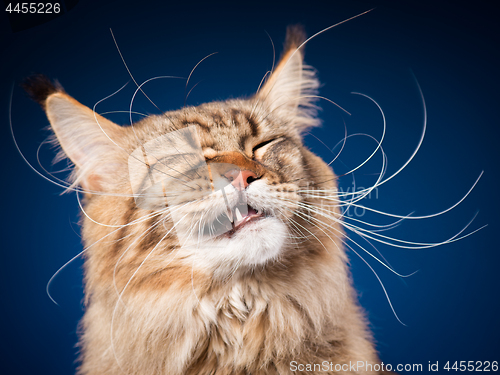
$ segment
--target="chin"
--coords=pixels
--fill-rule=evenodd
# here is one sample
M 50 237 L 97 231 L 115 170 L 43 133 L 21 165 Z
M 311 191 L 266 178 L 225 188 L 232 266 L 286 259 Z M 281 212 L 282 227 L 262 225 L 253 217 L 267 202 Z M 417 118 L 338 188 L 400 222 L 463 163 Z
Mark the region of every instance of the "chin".
M 281 254 L 288 235 L 288 230 L 285 224 L 277 218 L 268 216 L 253 220 L 238 228 L 215 238 L 210 239 L 197 246 L 190 246 L 190 251 L 186 248 L 183 250 L 188 250 L 193 261 L 193 265 L 197 265 L 200 267 L 207 267 L 220 274 L 234 274 L 238 269 L 251 268 L 264 265 L 269 262 L 277 259 Z

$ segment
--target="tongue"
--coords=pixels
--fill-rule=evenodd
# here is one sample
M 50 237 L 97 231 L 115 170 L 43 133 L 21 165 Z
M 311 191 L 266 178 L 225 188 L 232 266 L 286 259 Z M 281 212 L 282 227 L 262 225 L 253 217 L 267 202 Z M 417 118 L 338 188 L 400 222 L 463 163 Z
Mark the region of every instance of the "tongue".
M 248 206 L 248 212 L 247 216 L 254 215 L 258 214 L 257 213 L 257 211 L 253 208 L 250 206 Z

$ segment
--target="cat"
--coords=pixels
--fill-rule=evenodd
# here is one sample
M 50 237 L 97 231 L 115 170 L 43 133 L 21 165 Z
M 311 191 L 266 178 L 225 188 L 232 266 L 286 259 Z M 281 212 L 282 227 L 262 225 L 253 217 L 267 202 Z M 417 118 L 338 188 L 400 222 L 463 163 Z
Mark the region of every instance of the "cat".
M 25 89 L 44 109 L 61 151 L 59 158 L 68 158 L 75 165 L 70 178 L 71 188 L 83 192 L 82 236 L 85 247 L 85 313 L 81 323 L 79 375 L 145 374 L 233 375 L 240 374 L 384 374 L 363 312 L 357 301 L 347 264 L 340 198 L 336 195 L 337 177 L 328 165 L 304 146 L 302 136 L 306 130 L 319 124 L 315 103 L 319 83 L 312 68 L 304 64 L 302 47 L 306 38 L 301 26 L 290 26 L 287 31 L 282 57 L 261 88 L 250 98 L 213 102 L 150 116 L 129 126 L 119 126 L 70 97 L 60 85 L 43 76 L 30 77 L 25 83 Z

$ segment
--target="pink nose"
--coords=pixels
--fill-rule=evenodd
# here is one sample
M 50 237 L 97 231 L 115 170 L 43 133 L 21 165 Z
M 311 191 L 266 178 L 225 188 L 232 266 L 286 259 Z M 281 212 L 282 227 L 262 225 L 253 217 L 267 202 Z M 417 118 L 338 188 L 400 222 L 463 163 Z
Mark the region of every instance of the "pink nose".
M 247 170 L 232 169 L 227 172 L 224 175 L 231 183 L 235 188 L 241 191 L 245 189 L 251 182 L 258 178 L 256 174 L 253 171 Z

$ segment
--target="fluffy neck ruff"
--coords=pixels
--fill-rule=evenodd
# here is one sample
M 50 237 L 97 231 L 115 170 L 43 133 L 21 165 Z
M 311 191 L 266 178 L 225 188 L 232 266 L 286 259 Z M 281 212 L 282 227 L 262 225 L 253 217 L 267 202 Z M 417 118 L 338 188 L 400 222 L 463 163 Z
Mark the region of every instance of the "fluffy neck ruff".
M 343 253 L 332 245 L 331 252 L 312 249 L 262 267 L 236 273 L 221 282 L 216 282 L 212 276 L 186 265 L 173 264 L 137 284 L 130 284 L 120 300 L 111 279 L 106 277 L 92 278 L 103 268 L 98 245 L 86 260 L 88 307 L 82 323 L 83 333 L 81 337 L 82 357 L 81 374 L 245 374 L 289 374 L 291 362 L 304 363 L 344 363 L 360 361 L 378 363 L 370 337 L 355 299 Z

